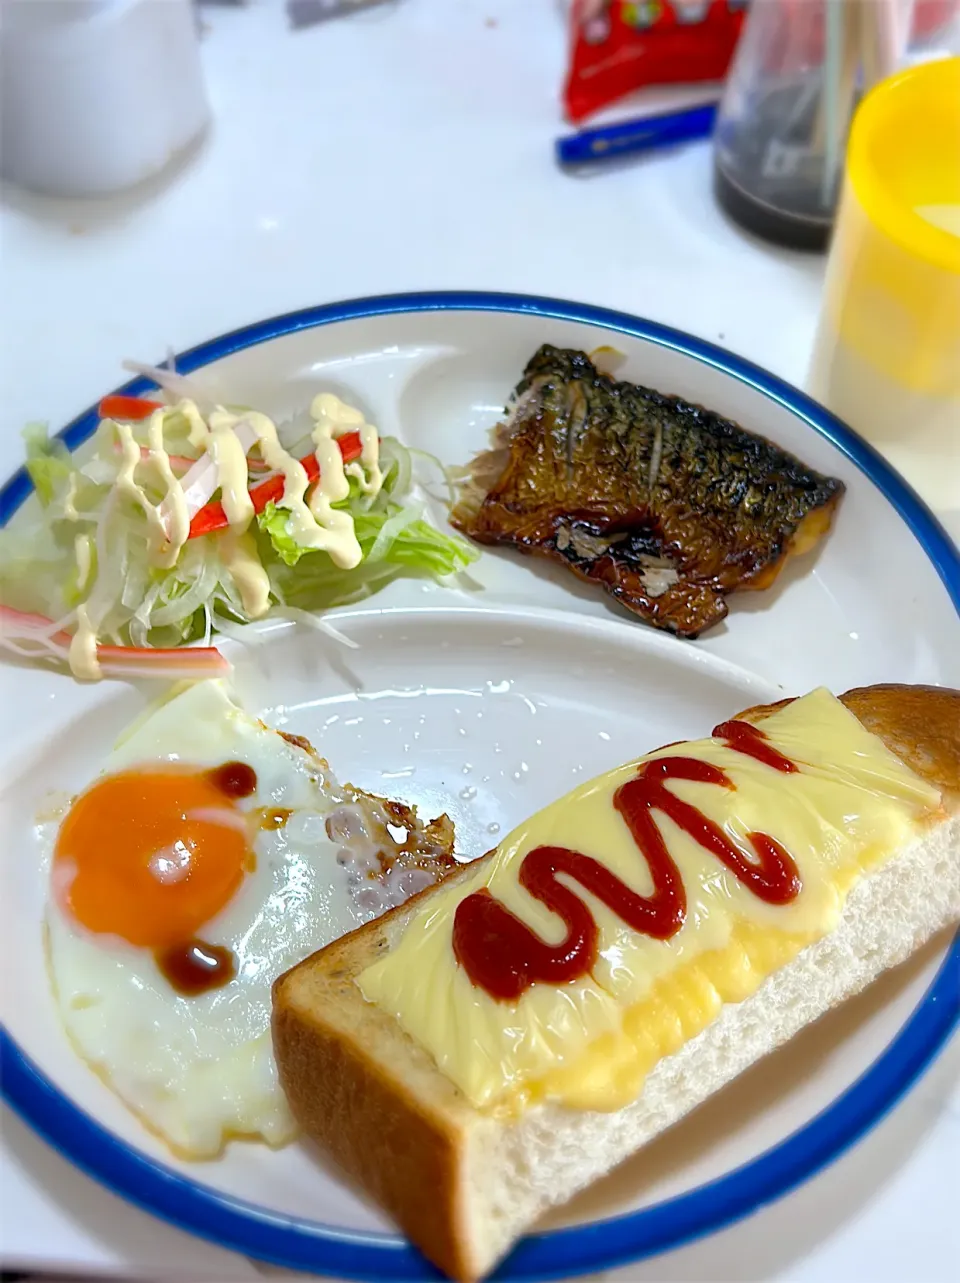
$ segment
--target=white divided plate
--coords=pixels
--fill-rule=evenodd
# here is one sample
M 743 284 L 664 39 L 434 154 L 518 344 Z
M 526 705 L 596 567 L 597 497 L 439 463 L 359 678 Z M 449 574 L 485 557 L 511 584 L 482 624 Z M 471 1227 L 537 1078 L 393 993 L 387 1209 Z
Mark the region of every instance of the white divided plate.
M 479 854 L 520 818 L 583 779 L 665 741 L 698 735 L 746 705 L 825 684 L 836 690 L 883 680 L 960 685 L 960 557 L 921 502 L 867 446 L 803 395 L 719 349 L 635 318 L 554 300 L 455 293 L 362 300 L 278 318 L 214 341 L 177 359 L 228 399 L 284 416 L 326 388 L 359 405 L 380 429 L 455 463 L 479 449 L 530 354 L 544 341 L 586 349 L 610 342 L 627 356 L 621 375 L 709 405 L 848 483 L 834 531 L 814 558 L 793 564 L 772 591 L 732 599 L 729 620 L 697 643 L 682 642 L 637 624 L 602 595 L 529 558 L 486 551 L 467 589 L 398 582 L 362 609 L 337 613 L 338 626 L 361 645 L 348 652 L 299 627 L 273 626 L 250 649 L 226 642 L 248 708 L 316 743 L 342 778 L 455 817 L 461 850 Z M 87 782 L 120 729 L 145 706 L 148 689 L 107 683 L 89 688 L 47 671 L 0 667 L 3 852 L 3 966 L 18 981 L 4 990 L 4 1089 L 15 1109 L 77 1165 L 157 1215 L 247 1254 L 343 1278 L 432 1278 L 436 1272 L 304 1144 L 277 1151 L 238 1142 L 210 1164 L 179 1163 L 136 1122 L 68 1047 L 48 991 L 39 931 L 44 895 L 31 824 L 45 794 Z M 763 1062 L 630 1163 L 557 1214 L 510 1257 L 497 1277 L 534 1278 L 597 1270 L 660 1250 L 717 1227 L 786 1191 L 849 1145 L 905 1090 L 950 1035 L 960 999 L 960 944 L 941 941 Z M 29 493 L 29 482 L 19 473 L 0 494 L 0 520 L 7 520 Z M 96 426 L 93 410 L 66 429 L 67 443 L 77 446 Z

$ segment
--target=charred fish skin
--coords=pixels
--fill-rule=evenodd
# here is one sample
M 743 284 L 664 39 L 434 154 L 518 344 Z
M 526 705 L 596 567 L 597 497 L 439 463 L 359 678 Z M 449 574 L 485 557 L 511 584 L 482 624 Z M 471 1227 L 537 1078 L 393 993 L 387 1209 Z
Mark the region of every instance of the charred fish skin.
M 825 535 L 845 486 L 837 479 L 815 472 L 782 448 L 701 406 L 642 386 L 618 381 L 600 372 L 585 353 L 543 345 L 530 360 L 515 391 L 506 421 L 495 430 L 493 448 L 477 457 L 451 516 L 453 526 L 480 543 L 505 545 L 561 562 L 583 579 L 599 583 L 633 613 L 656 626 L 692 639 L 725 617 L 729 592 L 770 586 L 790 553 L 805 551 Z

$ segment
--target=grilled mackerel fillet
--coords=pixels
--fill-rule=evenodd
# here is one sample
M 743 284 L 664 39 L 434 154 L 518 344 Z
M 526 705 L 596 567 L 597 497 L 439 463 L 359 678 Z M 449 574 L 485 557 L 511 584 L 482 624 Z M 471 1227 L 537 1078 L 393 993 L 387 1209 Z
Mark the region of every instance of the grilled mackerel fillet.
M 495 429 L 493 447 L 475 458 L 452 514 L 452 525 L 480 543 L 505 545 L 556 560 L 587 581 L 595 581 L 644 621 L 684 637 L 695 637 L 727 616 L 726 596 L 736 590 L 770 587 L 789 555 L 809 551 L 826 533 L 844 487 L 842 481 L 819 474 L 779 447 L 700 406 L 604 375 L 584 353 L 543 345 L 529 362 L 503 422 Z

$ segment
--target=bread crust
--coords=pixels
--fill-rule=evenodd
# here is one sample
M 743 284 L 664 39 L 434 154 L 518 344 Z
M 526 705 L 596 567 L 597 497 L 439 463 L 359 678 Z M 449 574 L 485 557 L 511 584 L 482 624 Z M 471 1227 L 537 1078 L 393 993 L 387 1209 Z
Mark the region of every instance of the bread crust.
M 465 1252 L 465 1193 L 462 1187 L 462 1149 L 473 1110 L 457 1088 L 436 1070 L 431 1058 L 387 1015 L 363 1000 L 353 981 L 389 944 L 390 926 L 402 926 L 425 891 L 403 905 L 334 942 L 278 978 L 273 985 L 272 1033 L 280 1080 L 294 1114 L 304 1133 L 320 1144 L 353 1182 L 385 1209 L 424 1253 L 454 1279 L 477 1277 Z M 411 1083 L 391 1072 L 395 1064 L 409 1065 L 415 1078 Z M 469 865 L 445 878 L 443 885 L 452 885 L 466 874 Z
M 422 1107 L 416 1096 L 402 1090 L 360 1046 L 320 1021 L 305 1020 L 299 1007 L 285 1001 L 282 988 L 277 1000 L 272 1033 L 285 1065 L 280 1076 L 294 1113 L 305 1133 L 321 1143 L 338 1165 L 401 1224 L 413 1241 L 427 1245 L 425 1251 L 456 1277 L 468 1275 L 470 1266 L 462 1257 L 460 1245 L 467 1238 L 460 1230 L 462 1216 L 458 1133 L 443 1122 L 442 1116 Z
M 273 991 L 273 1039 L 281 1082 L 300 1125 L 390 1214 L 427 1256 L 453 1279 L 476 1279 L 488 1263 L 472 1259 L 468 1191 L 464 1190 L 465 1151 L 486 1121 L 392 1017 L 364 1001 L 353 980 L 387 948 L 433 887 L 312 955 L 276 980 Z M 883 685 L 852 690 L 840 698 L 847 708 L 911 768 L 944 793 L 951 810 L 960 794 L 960 692 L 938 687 Z M 750 708 L 737 716 L 757 723 L 788 701 Z M 475 868 L 473 864 L 451 874 L 441 885 L 453 884 Z
M 949 688 L 921 685 L 879 684 L 850 690 L 838 698 L 861 723 L 922 778 L 951 798 L 960 795 L 960 691 Z M 755 706 L 736 715 L 739 719 L 758 722 L 791 701 L 783 700 L 769 705 Z

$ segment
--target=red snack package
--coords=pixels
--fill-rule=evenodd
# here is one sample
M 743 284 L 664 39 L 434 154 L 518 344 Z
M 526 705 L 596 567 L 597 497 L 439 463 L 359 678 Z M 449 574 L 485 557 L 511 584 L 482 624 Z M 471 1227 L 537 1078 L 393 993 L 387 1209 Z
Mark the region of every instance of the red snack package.
M 911 36 L 914 41 L 921 43 L 938 34 L 957 17 L 958 7 L 958 0 L 915 0 L 912 16 Z
M 748 0 L 574 0 L 571 11 L 573 45 L 563 97 L 566 116 L 574 124 L 610 103 L 644 86 L 722 80 L 733 56 Z

